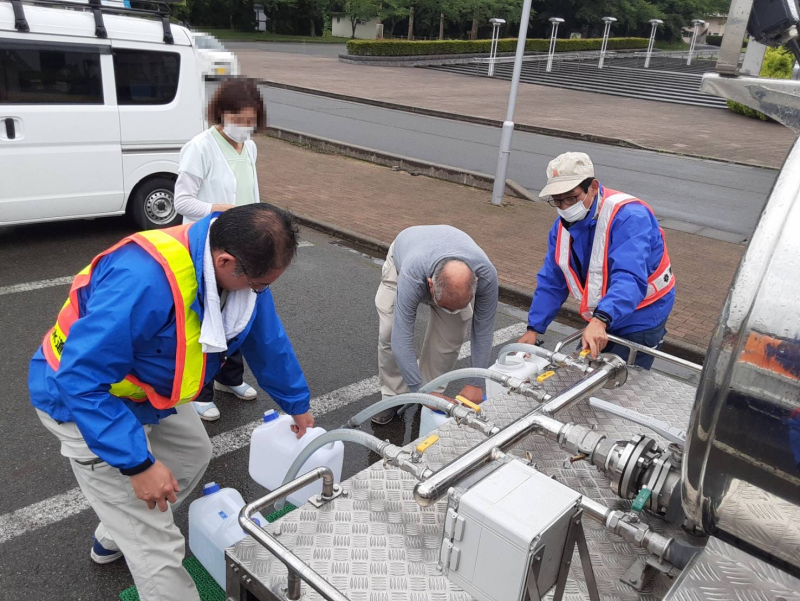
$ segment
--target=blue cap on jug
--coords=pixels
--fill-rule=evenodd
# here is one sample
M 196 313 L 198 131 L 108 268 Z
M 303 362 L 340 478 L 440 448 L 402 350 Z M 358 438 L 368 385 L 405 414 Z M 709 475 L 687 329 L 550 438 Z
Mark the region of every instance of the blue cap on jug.
M 278 418 L 279 414 L 274 410 L 270 409 L 270 410 L 266 411 L 263 416 L 263 422 L 266 423 L 274 420 Z
M 203 490 L 203 495 L 205 496 L 210 495 L 217 492 L 221 490 L 220 486 L 215 482 L 211 482 L 204 485 Z

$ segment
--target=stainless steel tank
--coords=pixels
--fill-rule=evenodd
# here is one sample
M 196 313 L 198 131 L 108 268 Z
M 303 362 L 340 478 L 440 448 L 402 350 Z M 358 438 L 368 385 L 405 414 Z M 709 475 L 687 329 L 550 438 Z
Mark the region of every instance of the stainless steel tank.
M 682 500 L 686 513 L 707 532 L 800 575 L 800 143 L 796 142 L 782 169 L 767 202 L 754 235 L 743 258 L 711 342 L 691 418 L 684 464 Z

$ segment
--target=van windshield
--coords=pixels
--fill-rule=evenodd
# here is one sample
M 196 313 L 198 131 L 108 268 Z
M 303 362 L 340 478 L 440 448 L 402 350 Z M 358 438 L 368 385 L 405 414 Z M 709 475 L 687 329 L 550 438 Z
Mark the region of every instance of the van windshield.
M 225 48 L 215 37 L 205 34 L 194 35 L 194 39 L 197 49 L 208 50 L 225 51 Z

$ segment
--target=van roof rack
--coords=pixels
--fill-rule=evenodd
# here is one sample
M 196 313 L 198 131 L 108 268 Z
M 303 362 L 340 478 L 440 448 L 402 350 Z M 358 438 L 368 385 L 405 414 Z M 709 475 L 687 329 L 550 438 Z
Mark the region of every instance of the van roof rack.
M 72 0 L 24 0 L 28 4 L 74 9 L 84 7 L 91 10 L 94 16 L 95 24 L 95 35 L 99 38 L 107 38 L 108 34 L 103 19 L 103 14 L 116 14 L 128 16 L 138 16 L 161 19 L 164 34 L 163 41 L 167 44 L 174 44 L 174 38 L 171 30 L 169 2 L 178 0 L 147 0 L 142 3 L 156 8 L 126 8 L 122 6 L 113 6 L 103 5 L 101 0 L 87 0 L 85 4 Z M 11 0 L 14 13 L 16 30 L 23 33 L 31 32 L 26 18 L 23 6 L 23 0 Z

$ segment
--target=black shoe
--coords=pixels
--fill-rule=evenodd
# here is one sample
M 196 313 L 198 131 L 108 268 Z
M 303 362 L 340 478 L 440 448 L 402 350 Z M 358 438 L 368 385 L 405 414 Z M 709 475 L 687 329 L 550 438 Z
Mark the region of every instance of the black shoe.
M 389 423 L 393 420 L 397 413 L 398 407 L 391 407 L 387 409 L 378 413 L 371 418 L 372 423 L 379 425 L 385 425 Z

